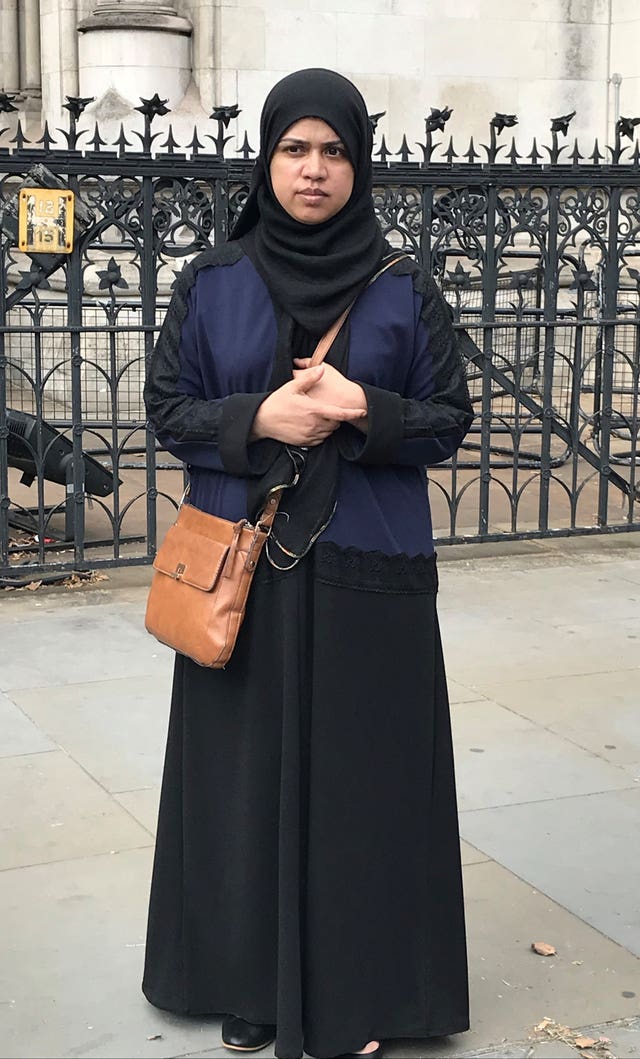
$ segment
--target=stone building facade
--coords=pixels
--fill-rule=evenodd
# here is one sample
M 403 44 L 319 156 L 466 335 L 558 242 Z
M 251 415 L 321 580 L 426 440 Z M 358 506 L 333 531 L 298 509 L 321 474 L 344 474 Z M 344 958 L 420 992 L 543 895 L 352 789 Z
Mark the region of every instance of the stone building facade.
M 12 94 L 27 133 L 37 133 L 45 119 L 53 129 L 60 125 L 65 96 L 96 97 L 85 118 L 117 127 L 139 121 L 132 108 L 157 91 L 171 109 L 170 119 L 178 129 L 206 122 L 213 105 L 238 103 L 242 110 L 235 132 L 256 143 L 260 104 L 271 85 L 288 71 L 310 65 L 330 66 L 353 78 L 364 93 L 371 113 L 386 112 L 380 126 L 394 150 L 405 131 L 410 145 L 422 137 L 424 117 L 430 107 L 451 106 L 455 112 L 447 130 L 463 150 L 470 136 L 486 138 L 488 121 L 496 111 L 518 114 L 517 140 L 524 146 L 548 131 L 548 117 L 578 111 L 570 131 L 592 144 L 594 136 L 610 141 L 615 116 L 640 114 L 640 0 L 531 0 L 525 5 L 503 0 L 331 0 L 0 0 L 0 89 Z

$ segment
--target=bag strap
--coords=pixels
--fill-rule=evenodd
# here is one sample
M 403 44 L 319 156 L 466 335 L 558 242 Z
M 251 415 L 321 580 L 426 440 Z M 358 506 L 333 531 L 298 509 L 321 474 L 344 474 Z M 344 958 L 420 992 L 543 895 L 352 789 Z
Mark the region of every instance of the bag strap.
M 322 363 L 346 320 L 357 299 L 354 299 L 320 339 L 311 357 L 310 366 L 316 366 Z M 267 501 L 256 526 L 258 533 L 262 528 L 268 537 L 272 527 L 284 489 L 280 488 L 274 491 Z M 368 282 L 367 287 L 371 285 L 388 269 L 403 259 L 408 259 L 410 255 L 402 253 L 395 256 L 380 268 Z
M 310 366 L 314 367 L 322 363 L 346 320 L 357 299 L 354 299 L 329 329 L 322 337 L 318 343 L 311 358 Z M 379 269 L 376 273 L 368 282 L 367 287 L 371 285 L 388 269 L 399 261 L 409 257 L 409 254 L 401 254 L 396 256 Z

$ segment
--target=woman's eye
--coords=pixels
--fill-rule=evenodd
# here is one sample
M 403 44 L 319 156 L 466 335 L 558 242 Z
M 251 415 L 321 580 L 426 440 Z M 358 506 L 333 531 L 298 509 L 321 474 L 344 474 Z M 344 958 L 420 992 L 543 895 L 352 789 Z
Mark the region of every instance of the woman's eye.
M 345 149 L 341 147 L 337 146 L 332 146 L 327 149 L 327 153 L 332 157 L 340 157 L 345 156 Z

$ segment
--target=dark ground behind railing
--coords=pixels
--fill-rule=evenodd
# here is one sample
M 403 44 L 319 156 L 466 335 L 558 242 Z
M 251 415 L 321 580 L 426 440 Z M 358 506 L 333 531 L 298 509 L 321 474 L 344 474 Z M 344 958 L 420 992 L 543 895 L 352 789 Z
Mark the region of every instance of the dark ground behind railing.
M 621 145 L 634 128 L 619 121 L 613 148 L 594 149 L 588 160 L 559 142 L 571 118 L 553 119 L 550 148 L 534 147 L 525 161 L 497 141 L 514 116 L 496 115 L 489 127 L 489 145 L 477 152 L 472 141 L 462 157 L 434 141 L 451 114 L 435 110 L 426 121 L 420 162 L 412 159 L 405 139 L 394 161 L 383 137 L 376 149 L 374 201 L 383 228 L 393 244 L 415 254 L 436 277 L 453 308 L 455 324 L 467 328 L 479 346 L 478 356 L 466 366 L 477 419 L 456 459 L 430 471 L 432 504 L 438 543 L 629 531 L 640 528 L 637 482 L 640 360 L 640 157 L 638 144 Z M 0 577 L 150 562 L 182 489 L 182 471 L 146 430 L 141 396 L 144 373 L 177 271 L 192 254 L 225 238 L 231 219 L 243 205 L 252 164 L 246 136 L 238 158 L 225 158 L 225 131 L 237 108 L 216 108 L 214 152 L 206 155 L 198 136 L 181 149 L 170 127 L 159 141 L 151 128 L 162 101 L 143 101 L 144 127 L 137 152 L 122 133 L 113 146 L 78 128 L 84 101 L 69 100 L 70 125 L 64 148 L 45 131 L 37 146 L 27 143 L 18 123 L 8 149 L 0 149 L 0 217 L 5 220 L 0 249 Z M 63 262 L 21 255 L 10 232 L 8 204 L 30 172 L 39 163 L 61 178 L 90 212 L 89 224 Z M 15 411 L 35 416 L 36 428 L 30 443 L 38 474 L 29 493 L 16 469 Z M 45 425 L 54 426 L 71 441 L 66 484 L 47 482 Z M 84 491 L 85 453 L 113 474 L 113 492 L 90 501 Z M 10 114 L 11 99 L 0 94 L 0 110 Z

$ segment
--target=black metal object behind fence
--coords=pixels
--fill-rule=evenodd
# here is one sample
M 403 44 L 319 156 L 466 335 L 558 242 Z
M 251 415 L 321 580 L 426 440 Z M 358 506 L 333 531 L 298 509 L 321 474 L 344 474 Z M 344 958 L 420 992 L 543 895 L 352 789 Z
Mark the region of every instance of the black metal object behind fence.
M 393 157 L 383 137 L 376 149 L 374 202 L 389 241 L 414 253 L 436 276 L 454 310 L 456 324 L 468 328 L 482 352 L 467 368 L 477 419 L 458 457 L 429 474 L 438 543 L 634 530 L 640 528 L 637 482 L 640 362 L 640 153 L 628 119 L 619 120 L 614 147 L 594 150 L 585 162 L 578 147 L 561 146 L 571 116 L 553 120 L 550 147 L 534 147 L 525 160 L 497 140 L 514 116 L 497 114 L 490 124 L 489 146 L 461 155 L 434 139 L 451 114 L 432 110 L 417 161 L 405 141 Z M 151 127 L 164 108 L 157 96 L 139 107 L 145 121 L 137 151 L 122 132 L 114 145 L 77 127 L 86 101 L 69 100 L 70 125 L 62 146 L 46 129 L 38 144 L 27 143 L 19 123 L 0 157 L 0 431 L 0 576 L 150 561 L 180 490 L 182 474 L 145 428 L 141 394 L 144 372 L 177 272 L 188 257 L 223 239 L 246 194 L 252 155 L 246 136 L 238 157 L 226 158 L 227 125 L 239 112 L 233 107 L 214 110 L 213 152 L 206 153 L 197 133 L 181 148 L 170 127 L 159 136 Z M 38 164 L 61 177 L 88 211 L 89 223 L 65 260 L 21 255 L 6 219 L 18 188 Z M 0 113 L 12 111 L 11 99 L 0 94 Z M 21 471 L 34 479 L 30 494 L 19 480 Z

